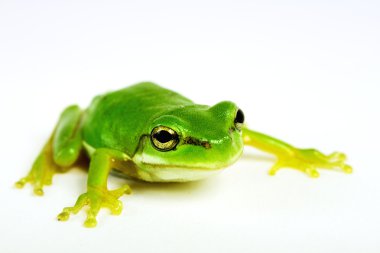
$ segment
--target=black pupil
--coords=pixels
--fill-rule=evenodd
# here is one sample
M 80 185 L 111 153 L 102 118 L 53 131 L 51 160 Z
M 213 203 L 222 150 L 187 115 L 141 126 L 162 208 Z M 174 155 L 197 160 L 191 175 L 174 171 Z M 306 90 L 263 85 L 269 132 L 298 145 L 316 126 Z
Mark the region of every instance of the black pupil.
M 164 143 L 171 141 L 173 138 L 173 137 L 168 131 L 162 130 L 154 134 L 154 138 L 159 141 L 159 142 Z
M 243 124 L 244 122 L 244 115 L 241 109 L 240 108 L 237 112 L 236 117 L 234 122 L 237 123 Z

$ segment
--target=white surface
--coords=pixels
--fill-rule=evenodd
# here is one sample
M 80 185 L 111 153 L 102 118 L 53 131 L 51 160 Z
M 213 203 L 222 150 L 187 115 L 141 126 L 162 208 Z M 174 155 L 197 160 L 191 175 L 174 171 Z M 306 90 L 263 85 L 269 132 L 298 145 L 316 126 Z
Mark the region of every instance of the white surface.
M 147 252 L 313 252 L 380 253 L 380 174 L 379 159 L 380 35 L 379 1 L 315 1 L 309 4 L 298 1 L 192 1 L 50 1 L 4 1 L 0 1 L 0 107 L 1 113 L 0 252 Z M 94 95 L 145 80 L 150 80 L 176 90 L 200 103 L 212 104 L 225 99 L 237 102 L 244 110 L 248 123 L 255 129 L 283 139 L 299 147 L 316 147 L 325 152 L 340 150 L 346 152 L 355 170 L 352 175 L 322 170 L 320 179 L 313 180 L 294 170 L 284 170 L 272 178 L 266 173 L 273 162 L 270 156 L 249 149 L 240 161 L 219 175 L 200 183 L 172 185 L 131 184 L 135 194 L 121 198 L 126 207 L 119 217 L 110 216 L 105 209 L 99 215 L 97 229 L 83 229 L 84 211 L 64 223 L 56 222 L 55 217 L 64 206 L 72 205 L 79 194 L 85 190 L 86 172 L 75 170 L 55 177 L 53 186 L 45 188 L 45 197 L 34 197 L 29 186 L 21 191 L 12 188 L 13 182 L 27 173 L 34 158 L 52 129 L 61 110 L 68 104 L 77 103 L 85 107 Z M 109 184 L 114 187 L 122 184 L 124 180 L 112 177 Z

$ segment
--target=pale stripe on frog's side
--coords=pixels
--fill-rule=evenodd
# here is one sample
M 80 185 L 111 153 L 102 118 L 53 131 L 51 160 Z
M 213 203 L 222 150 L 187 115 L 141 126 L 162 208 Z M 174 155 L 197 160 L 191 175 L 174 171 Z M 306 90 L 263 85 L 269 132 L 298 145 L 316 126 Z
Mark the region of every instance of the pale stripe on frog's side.
M 218 173 L 231 164 L 229 163 L 224 166 L 220 166 L 196 167 L 178 167 L 174 165 L 166 165 L 161 158 L 155 156 L 136 154 L 131 160 L 135 164 L 137 168 L 136 172 L 138 177 L 143 180 L 150 182 L 181 182 L 194 181 L 207 178 Z M 90 158 L 96 149 L 84 141 L 83 140 L 83 144 Z M 238 153 L 231 159 L 232 163 L 236 161 L 242 154 Z M 115 174 L 120 176 L 124 173 L 118 170 Z M 149 165 L 142 168 L 140 167 L 136 164 L 140 164 Z

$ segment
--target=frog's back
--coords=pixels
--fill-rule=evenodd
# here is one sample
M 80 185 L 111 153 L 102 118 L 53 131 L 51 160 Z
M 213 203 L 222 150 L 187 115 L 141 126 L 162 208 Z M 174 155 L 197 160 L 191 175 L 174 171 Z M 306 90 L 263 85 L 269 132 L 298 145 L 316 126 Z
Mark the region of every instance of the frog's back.
M 161 115 L 165 112 L 174 108 L 193 104 L 193 102 L 175 92 L 171 91 L 149 82 L 144 82 L 116 91 L 112 92 L 96 97 L 86 111 L 83 123 L 83 140 L 93 148 L 99 148 L 103 147 L 116 149 L 124 152 L 131 156 L 134 154 L 141 136 L 148 133 L 144 133 L 147 124 L 157 115 Z

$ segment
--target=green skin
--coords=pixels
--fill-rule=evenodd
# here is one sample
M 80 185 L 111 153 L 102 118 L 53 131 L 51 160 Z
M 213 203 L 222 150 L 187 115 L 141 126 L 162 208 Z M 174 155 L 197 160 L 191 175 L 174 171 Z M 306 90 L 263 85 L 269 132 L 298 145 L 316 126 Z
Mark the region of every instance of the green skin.
M 43 186 L 51 184 L 52 176 L 57 172 L 66 171 L 75 165 L 84 150 L 90 159 L 86 193 L 80 195 L 74 206 L 65 208 L 58 216 L 58 220 L 67 220 L 72 213 L 76 214 L 85 204 L 90 206 L 84 226 L 91 227 L 96 226 L 96 217 L 101 207 L 107 207 L 115 214 L 120 214 L 123 205 L 118 199 L 121 195 L 130 193 L 129 185 L 110 191 L 107 187 L 107 179 L 112 169 L 133 178 L 151 182 L 186 182 L 205 178 L 236 162 L 242 154 L 244 145 L 252 146 L 274 155 L 278 158 L 274 166 L 270 169 L 269 174 L 273 175 L 280 169 L 285 167 L 298 169 L 313 177 L 320 176 L 316 168 L 339 169 L 351 174 L 352 168 L 345 163 L 345 155 L 337 152 L 327 155 L 313 149 L 298 149 L 282 141 L 248 129 L 245 125 L 236 105 L 227 101 L 211 106 L 195 104 L 190 100 L 174 92 L 152 83 L 145 82 L 103 95 L 95 97 L 90 106 L 84 112 L 77 106 L 70 106 L 64 110 L 53 133 L 34 163 L 28 175 L 15 184 L 20 188 L 31 182 L 37 195 L 43 195 Z M 163 128 L 174 133 L 173 142 L 160 139 L 154 134 L 154 130 Z M 166 146 L 175 143 L 168 148 Z

